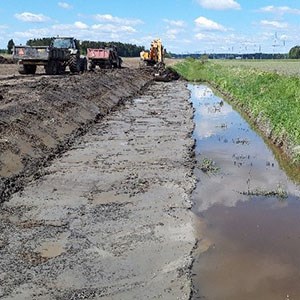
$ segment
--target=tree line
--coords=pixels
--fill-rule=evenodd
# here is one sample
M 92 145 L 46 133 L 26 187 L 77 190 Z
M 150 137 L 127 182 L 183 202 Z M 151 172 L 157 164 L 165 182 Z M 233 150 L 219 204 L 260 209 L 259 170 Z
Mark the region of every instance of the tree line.
M 118 52 L 119 56 L 126 57 L 135 57 L 139 56 L 140 52 L 144 50 L 145 50 L 144 46 L 138 46 L 134 44 L 125 43 L 117 42 L 111 42 L 89 41 L 82 41 L 78 44 L 80 45 L 80 50 L 82 54 L 86 54 L 87 50 L 87 48 L 99 48 L 112 47 L 116 47 Z M 26 45 L 31 46 L 49 46 L 54 38 L 38 38 L 36 39 L 31 39 L 26 42 Z

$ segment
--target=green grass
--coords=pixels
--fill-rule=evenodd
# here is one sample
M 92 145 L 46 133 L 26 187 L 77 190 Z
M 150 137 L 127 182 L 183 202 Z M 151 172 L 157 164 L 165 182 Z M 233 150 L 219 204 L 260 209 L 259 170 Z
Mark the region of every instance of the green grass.
M 263 123 L 268 124 L 272 132 L 272 137 L 278 140 L 282 140 L 288 143 L 290 153 L 295 161 L 300 162 L 300 77 L 283 75 L 275 72 L 267 72 L 260 69 L 238 65 L 214 62 L 208 62 L 204 63 L 198 60 L 192 59 L 188 59 L 183 62 L 174 66 L 174 69 L 182 76 L 190 81 L 204 81 L 210 83 L 230 96 L 238 107 L 244 111 L 255 120 L 259 120 Z

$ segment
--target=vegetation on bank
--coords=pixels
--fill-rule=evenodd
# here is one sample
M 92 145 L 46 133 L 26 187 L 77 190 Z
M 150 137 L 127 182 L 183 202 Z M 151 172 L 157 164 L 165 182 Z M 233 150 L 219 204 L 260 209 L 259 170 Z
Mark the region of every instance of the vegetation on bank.
M 278 144 L 284 143 L 284 145 L 296 161 L 300 163 L 300 77 L 283 75 L 273 72 L 268 72 L 243 66 L 235 66 L 223 65 L 211 62 L 205 62 L 193 59 L 188 59 L 174 66 L 174 69 L 182 76 L 190 81 L 205 81 L 215 86 L 235 101 L 235 104 L 248 114 L 253 119 L 261 124 L 268 125 L 267 133 Z

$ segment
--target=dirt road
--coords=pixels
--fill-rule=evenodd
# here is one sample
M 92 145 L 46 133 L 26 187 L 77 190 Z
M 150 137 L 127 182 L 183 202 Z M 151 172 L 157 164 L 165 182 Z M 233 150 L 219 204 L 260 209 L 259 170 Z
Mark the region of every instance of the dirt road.
M 184 82 L 151 84 L 141 95 L 137 96 L 150 79 L 152 74 L 132 69 L 62 77 L 40 76 L 2 80 L 0 87 L 2 98 L 1 115 L 2 142 L 1 147 L 1 176 L 3 189 L 0 222 L 0 296 L 4 299 L 157 299 L 189 299 L 191 290 L 190 269 L 192 261 L 191 252 L 195 244 L 190 198 L 195 182 L 192 171 L 194 165 L 192 132 L 193 128 L 193 109 L 188 101 L 189 93 Z M 119 101 L 135 94 L 136 95 L 114 111 L 110 111 Z M 11 195 L 18 186 L 24 185 L 24 189 Z M 60 154 L 64 153 L 53 160 L 53 153 Z M 50 159 L 48 167 L 40 168 Z

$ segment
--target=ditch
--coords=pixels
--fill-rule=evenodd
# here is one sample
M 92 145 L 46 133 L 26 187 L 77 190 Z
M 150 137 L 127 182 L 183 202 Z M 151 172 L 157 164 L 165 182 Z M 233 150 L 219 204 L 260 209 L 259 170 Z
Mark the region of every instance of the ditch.
M 293 178 L 288 177 L 277 161 L 274 153 L 244 119 L 240 114 L 221 98 L 215 95 L 211 89 L 204 85 L 190 85 L 191 100 L 195 109 L 194 119 L 195 123 L 194 137 L 196 141 L 196 163 L 195 173 L 198 183 L 193 195 L 193 211 L 197 217 L 196 233 L 199 247 L 195 250 L 195 259 L 192 271 L 193 275 L 194 294 L 192 299 L 231 300 L 270 299 L 274 300 L 293 299 L 300 299 L 300 259 L 299 255 L 300 245 L 300 187 Z

